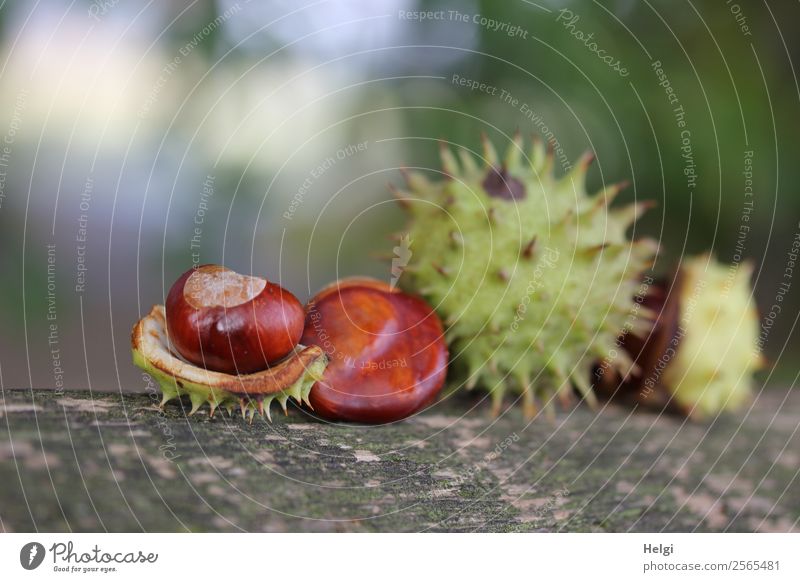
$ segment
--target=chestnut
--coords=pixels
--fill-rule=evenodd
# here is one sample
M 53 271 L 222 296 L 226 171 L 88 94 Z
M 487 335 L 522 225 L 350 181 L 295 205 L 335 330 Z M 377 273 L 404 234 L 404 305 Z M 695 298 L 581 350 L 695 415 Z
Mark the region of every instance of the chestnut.
M 720 413 L 738 409 L 751 399 L 754 373 L 763 367 L 764 360 L 758 348 L 759 317 L 750 282 L 754 266 L 749 262 L 734 267 L 718 262 L 711 254 L 683 259 L 669 278 L 644 284 L 636 300 L 641 306 L 641 315 L 651 321 L 646 329 L 622 334 L 619 344 L 624 351 L 623 357 L 634 364 L 625 373 L 615 373 L 602 363 L 595 368 L 595 386 L 599 393 L 649 407 L 676 412 L 694 419 L 712 418 Z
M 310 393 L 310 401 L 315 412 L 327 419 L 367 423 L 384 423 L 402 419 L 418 411 L 433 401 L 441 390 L 445 381 L 448 353 L 440 319 L 426 302 L 373 279 L 356 278 L 340 281 L 322 290 L 307 304 L 305 328 L 300 342 L 321 347 L 328 355 L 329 365 Z
M 234 375 L 212 371 L 196 366 L 176 357 L 170 349 L 166 326 L 165 308 L 161 305 L 155 305 L 150 312 L 136 323 L 131 334 L 131 345 L 134 364 L 141 368 L 159 384 L 163 394 L 161 408 L 172 399 L 187 396 L 191 402 L 190 416 L 207 403 L 209 408 L 209 416 L 213 418 L 216 408 L 225 408 L 231 415 L 237 406 L 241 411 L 242 416 L 252 422 L 257 414 L 271 420 L 270 408 L 272 401 L 277 401 L 286 413 L 288 400 L 292 397 L 298 404 L 307 403 L 309 393 L 315 382 L 321 377 L 327 363 L 327 358 L 318 346 L 305 347 L 298 345 L 288 356 L 269 368 L 252 374 Z
M 172 286 L 166 301 L 166 320 L 169 339 L 175 350 L 188 361 L 209 370 L 233 374 L 247 374 L 265 369 L 291 352 L 298 342 L 302 333 L 305 314 L 303 306 L 296 297 L 279 286 L 262 278 L 242 275 L 219 265 L 203 265 L 185 272 Z
M 677 348 L 680 341 L 679 327 L 680 317 L 680 295 L 677 291 L 670 294 L 670 287 L 680 289 L 683 283 L 680 271 L 676 271 L 674 279 L 660 278 L 641 288 L 647 292 L 642 292 L 635 300 L 652 320 L 648 329 L 642 333 L 626 332 L 618 337 L 618 345 L 634 365 L 624 374 L 617 370 L 599 365 L 593 370 L 595 391 L 602 397 L 628 401 L 634 404 L 645 404 L 642 394 L 642 387 L 646 379 L 657 376 L 657 367 L 671 346 Z M 665 393 L 659 393 L 659 406 L 666 405 Z

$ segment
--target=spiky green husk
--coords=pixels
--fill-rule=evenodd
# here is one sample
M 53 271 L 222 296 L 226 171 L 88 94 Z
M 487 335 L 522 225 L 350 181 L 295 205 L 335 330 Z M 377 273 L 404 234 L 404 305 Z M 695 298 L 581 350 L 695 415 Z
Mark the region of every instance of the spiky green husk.
M 277 401 L 286 413 L 289 398 L 293 398 L 299 404 L 308 403 L 308 397 L 312 387 L 318 379 L 316 372 L 297 381 L 289 388 L 277 393 L 251 399 L 223 390 L 192 382 L 184 382 L 182 387 L 178 386 L 175 377 L 167 374 L 154 367 L 136 351 L 134 351 L 134 363 L 158 382 L 163 395 L 161 406 L 174 399 L 184 396 L 188 396 L 191 403 L 190 415 L 194 414 L 204 403 L 209 405 L 209 415 L 213 416 L 217 408 L 226 409 L 230 415 L 237 409 L 241 412 L 243 418 L 252 420 L 256 414 L 262 414 L 271 421 L 270 407 L 273 401 Z M 318 373 L 324 372 L 324 366 Z
M 240 386 L 249 385 L 258 388 L 280 373 L 280 363 L 272 370 L 239 377 L 203 369 L 175 357 L 170 350 L 165 322 L 164 307 L 158 305 L 135 326 L 132 338 L 132 351 L 134 364 L 142 369 L 158 382 L 163 395 L 161 406 L 174 399 L 187 395 L 191 402 L 190 416 L 204 404 L 208 404 L 210 417 L 220 407 L 232 414 L 237 407 L 244 418 L 252 421 L 257 413 L 271 420 L 270 408 L 273 401 L 277 401 L 286 413 L 288 400 L 292 398 L 300 404 L 310 405 L 308 398 L 313 385 L 321 378 L 329 360 L 320 349 L 297 346 L 287 360 L 295 355 L 303 358 L 301 372 L 295 381 L 282 390 L 270 393 L 242 393 Z
M 477 386 L 490 392 L 496 410 L 508 389 L 520 396 L 527 413 L 533 414 L 538 400 L 546 404 L 556 396 L 565 401 L 571 400 L 574 386 L 587 398 L 592 398 L 588 379 L 593 362 L 614 352 L 616 339 L 628 318 L 641 273 L 648 267 L 657 249 L 652 241 L 630 242 L 625 233 L 647 206 L 641 203 L 617 208 L 609 208 L 621 185 L 613 185 L 590 197 L 585 190 L 585 176 L 593 155 L 584 156 L 564 177 L 554 177 L 552 156 L 538 140 L 526 157 L 521 138 L 517 135 L 501 163 L 489 141 L 484 139 L 484 167 L 480 167 L 466 150 L 459 150 L 460 164 L 447 146 L 442 148 L 442 161 L 447 180 L 431 181 L 420 173 L 406 173 L 408 191 L 395 193 L 410 214 L 411 260 L 400 283 L 424 296 L 445 320 L 455 370 L 461 370 L 463 383 L 469 388 Z M 522 184 L 525 196 L 521 196 L 515 180 Z M 495 184 L 483 183 L 492 175 Z M 618 366 L 631 364 L 617 359 Z
M 753 374 L 764 364 L 758 346 L 759 323 L 750 283 L 752 265 L 729 266 L 721 264 L 708 254 L 684 261 L 681 266 L 680 308 L 678 330 L 680 341 L 674 356 L 665 369 L 662 382 L 678 405 L 694 417 L 713 416 L 724 410 L 735 410 L 750 398 Z

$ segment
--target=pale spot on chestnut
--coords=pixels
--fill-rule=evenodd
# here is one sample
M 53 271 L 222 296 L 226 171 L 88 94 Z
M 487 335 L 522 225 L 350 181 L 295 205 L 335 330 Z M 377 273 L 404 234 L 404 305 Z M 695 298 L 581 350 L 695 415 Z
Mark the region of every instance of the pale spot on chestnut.
M 265 289 L 267 281 L 261 278 L 242 275 L 224 267 L 213 265 L 205 265 L 196 269 L 187 280 L 184 289 L 184 294 L 188 303 L 196 308 L 219 306 L 229 308 L 251 301 Z

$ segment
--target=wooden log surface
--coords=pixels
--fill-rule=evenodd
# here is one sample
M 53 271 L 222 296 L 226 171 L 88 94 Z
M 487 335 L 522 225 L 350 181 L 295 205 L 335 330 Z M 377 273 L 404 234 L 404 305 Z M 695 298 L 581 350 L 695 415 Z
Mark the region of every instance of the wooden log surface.
M 379 427 L 323 423 L 296 407 L 286 416 L 273 407 L 273 423 L 258 419 L 252 424 L 226 414 L 188 416 L 180 403 L 169 403 L 163 412 L 153 404 L 158 395 L 5 390 L 0 395 L 0 531 L 681 531 L 797 531 L 800 527 L 800 394 L 777 387 L 763 392 L 749 410 L 703 423 L 609 404 L 596 411 L 582 406 L 528 423 L 516 408 L 490 419 L 487 403 L 459 394 L 406 421 Z

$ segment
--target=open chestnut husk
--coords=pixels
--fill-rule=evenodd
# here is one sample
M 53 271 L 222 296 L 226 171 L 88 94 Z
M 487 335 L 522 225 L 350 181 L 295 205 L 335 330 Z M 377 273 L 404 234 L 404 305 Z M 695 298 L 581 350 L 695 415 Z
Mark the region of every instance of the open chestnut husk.
M 739 409 L 750 397 L 753 375 L 764 363 L 759 344 L 759 321 L 750 283 L 753 267 L 749 263 L 731 266 L 720 264 L 709 254 L 683 261 L 671 278 L 653 283 L 637 301 L 642 307 L 643 315 L 653 319 L 651 328 L 645 333 L 626 333 L 621 338 L 620 345 L 633 363 L 628 373 L 622 376 L 608 373 L 609 367 L 599 365 L 595 370 L 595 389 L 601 394 L 660 409 L 664 408 L 698 419 L 716 415 L 723 411 Z
M 317 345 L 326 352 L 330 363 L 310 394 L 310 400 L 315 412 L 326 419 L 366 423 L 386 423 L 406 418 L 430 404 L 440 392 L 445 382 L 448 354 L 440 320 L 430 306 L 420 298 L 404 293 L 378 280 L 365 278 L 355 278 L 340 281 L 325 288 L 308 302 L 306 320 L 301 342 L 306 345 Z
M 190 362 L 205 369 L 230 374 L 247 374 L 265 369 L 291 352 L 299 342 L 305 317 L 303 306 L 295 296 L 281 287 L 262 278 L 242 275 L 219 265 L 203 265 L 185 272 L 172 287 L 166 300 L 166 320 L 170 342 L 178 354 Z
M 286 412 L 287 401 L 292 398 L 300 404 L 308 403 L 309 393 L 315 382 L 320 378 L 328 360 L 320 347 L 297 345 L 289 355 L 266 370 L 244 375 L 234 375 L 207 370 L 180 359 L 170 351 L 164 306 L 157 305 L 134 326 L 131 339 L 134 363 L 154 378 L 159 384 L 163 394 L 162 407 L 171 400 L 183 396 L 188 396 L 191 402 L 190 414 L 195 413 L 203 404 L 208 404 L 211 417 L 219 406 L 231 413 L 236 408 L 240 409 L 243 417 L 253 419 L 257 413 L 270 418 L 270 404 L 276 399 Z

